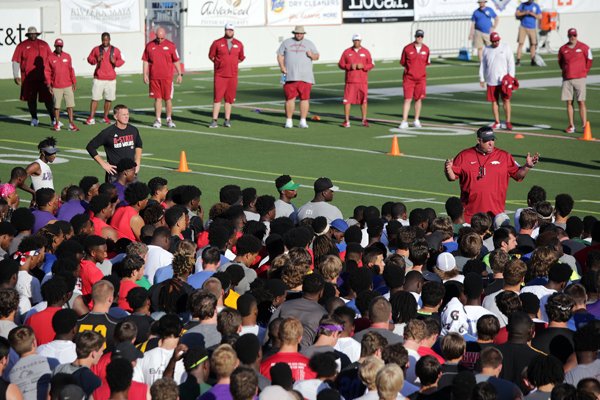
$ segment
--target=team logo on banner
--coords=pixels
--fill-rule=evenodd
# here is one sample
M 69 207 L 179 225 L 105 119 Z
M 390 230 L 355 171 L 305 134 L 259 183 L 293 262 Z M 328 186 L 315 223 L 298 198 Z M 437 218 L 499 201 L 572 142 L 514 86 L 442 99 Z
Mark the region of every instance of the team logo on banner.
M 283 0 L 271 0 L 271 10 L 274 12 L 278 13 L 284 10 L 285 1 Z

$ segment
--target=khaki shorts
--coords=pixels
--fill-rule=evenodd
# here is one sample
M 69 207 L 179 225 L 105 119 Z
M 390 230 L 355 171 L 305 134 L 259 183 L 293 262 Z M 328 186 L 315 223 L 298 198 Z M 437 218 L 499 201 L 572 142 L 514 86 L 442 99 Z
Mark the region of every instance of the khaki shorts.
M 103 99 L 107 101 L 114 101 L 116 98 L 116 80 L 102 80 L 94 79 L 92 87 L 92 101 L 99 101 Z
M 561 94 L 561 101 L 571 101 L 574 99 L 577 101 L 586 101 L 586 78 L 579 78 L 577 79 L 563 80 Z
M 64 97 L 66 108 L 75 108 L 74 94 L 73 90 L 71 86 L 68 87 L 64 88 L 57 89 L 59 88 L 53 88 L 53 100 L 55 109 L 61 109 L 62 103 Z
M 537 33 L 535 29 L 527 29 L 521 26 L 519 27 L 518 36 L 518 43 L 520 44 L 524 44 L 526 36 L 527 38 L 528 36 L 530 46 L 536 46 L 537 44 Z
M 490 34 L 487 34 L 477 30 L 474 31 L 473 40 L 473 47 L 477 49 L 481 49 L 485 46 L 487 46 L 491 45 L 490 36 Z

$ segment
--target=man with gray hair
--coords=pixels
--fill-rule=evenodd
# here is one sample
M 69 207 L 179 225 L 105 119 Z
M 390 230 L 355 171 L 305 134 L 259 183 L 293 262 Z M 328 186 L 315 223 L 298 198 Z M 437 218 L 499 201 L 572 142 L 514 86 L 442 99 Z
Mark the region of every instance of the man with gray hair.
M 313 61 L 317 61 L 320 56 L 316 47 L 313 42 L 305 38 L 306 31 L 303 26 L 296 26 L 292 32 L 295 36 L 284 40 L 281 44 L 277 52 L 277 59 L 282 75 L 282 82 L 284 82 L 284 91 L 286 100 L 285 107 L 286 119 L 285 128 L 293 128 L 292 118 L 295 110 L 295 99 L 300 96 L 300 117 L 299 128 L 309 128 L 306 119 L 308 114 L 310 94 L 312 86 L 315 82 L 313 71 Z

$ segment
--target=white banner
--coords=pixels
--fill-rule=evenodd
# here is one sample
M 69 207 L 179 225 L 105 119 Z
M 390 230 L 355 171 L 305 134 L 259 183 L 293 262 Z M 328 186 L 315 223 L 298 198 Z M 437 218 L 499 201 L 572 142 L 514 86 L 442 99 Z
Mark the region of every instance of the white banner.
M 342 0 L 268 0 L 267 20 L 267 24 L 273 26 L 317 25 L 333 25 L 342 23 Z
M 33 26 L 39 31 L 41 30 L 41 17 L 40 8 L 33 9 L 3 9 L 2 12 L 3 17 L 0 21 L 0 63 L 6 63 L 11 62 L 14 51 L 17 45 L 22 41 L 27 39 L 25 35 L 28 27 Z M 40 37 L 43 39 L 43 35 Z
M 472 0 L 415 0 L 415 20 L 434 17 L 448 17 L 471 16 L 478 6 L 476 2 Z M 600 1 L 596 0 L 537 0 L 537 2 L 543 10 L 555 10 L 559 13 L 600 12 Z M 486 5 L 494 10 L 499 16 L 513 16 L 521 0 L 489 0 Z
M 138 32 L 141 30 L 140 19 L 140 0 L 61 0 L 61 34 L 86 33 L 101 33 L 106 31 L 111 33 L 122 32 Z
M 265 0 L 193 0 L 188 3 L 187 26 L 217 26 L 222 27 L 227 23 L 232 23 L 237 26 L 264 26 L 266 21 L 265 16 Z

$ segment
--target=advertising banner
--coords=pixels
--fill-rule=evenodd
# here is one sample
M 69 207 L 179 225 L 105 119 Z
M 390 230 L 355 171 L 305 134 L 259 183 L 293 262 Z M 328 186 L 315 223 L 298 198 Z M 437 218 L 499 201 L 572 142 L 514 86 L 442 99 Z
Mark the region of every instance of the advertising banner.
M 412 21 L 414 18 L 414 0 L 343 0 L 343 12 L 342 14 L 344 23 L 384 23 L 389 22 Z
M 25 35 L 28 27 L 33 26 L 39 31 L 41 28 L 41 16 L 40 9 L 30 9 L 2 9 L 3 17 L 0 22 L 0 63 L 6 63 L 11 62 L 12 56 L 17 45 L 22 41 L 27 39 Z M 43 35 L 40 37 L 43 39 Z
M 267 0 L 267 24 L 273 26 L 317 25 L 336 25 L 342 23 L 342 0 Z
M 477 3 L 472 0 L 415 0 L 415 20 L 427 18 L 437 17 L 441 18 L 446 17 L 470 16 L 477 7 Z M 600 12 L 600 1 L 596 0 L 537 0 L 537 2 L 543 10 L 555 10 L 559 13 Z M 486 6 L 491 7 L 499 16 L 513 16 L 522 0 L 488 0 Z
M 61 0 L 61 34 L 88 33 L 101 33 L 106 31 L 111 33 L 124 32 L 138 32 L 141 30 L 140 21 L 140 4 L 139 0 Z
M 187 26 L 217 26 L 222 27 L 227 23 L 232 23 L 237 26 L 261 26 L 265 25 L 265 0 L 196 0 L 188 2 Z

